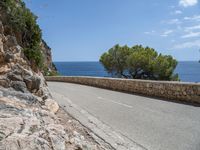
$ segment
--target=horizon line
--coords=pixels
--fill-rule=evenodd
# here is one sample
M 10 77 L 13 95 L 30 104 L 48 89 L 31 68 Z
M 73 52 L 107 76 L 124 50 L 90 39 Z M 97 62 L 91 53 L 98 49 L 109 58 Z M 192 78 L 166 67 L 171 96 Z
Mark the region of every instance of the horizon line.
M 62 61 L 52 61 L 55 62 L 101 62 L 99 61 L 94 61 L 96 60 L 92 61 L 88 60 L 89 61 L 83 61 L 85 60 L 81 61 L 64 61 L 60 60 Z M 198 60 L 177 60 L 177 62 L 198 62 Z

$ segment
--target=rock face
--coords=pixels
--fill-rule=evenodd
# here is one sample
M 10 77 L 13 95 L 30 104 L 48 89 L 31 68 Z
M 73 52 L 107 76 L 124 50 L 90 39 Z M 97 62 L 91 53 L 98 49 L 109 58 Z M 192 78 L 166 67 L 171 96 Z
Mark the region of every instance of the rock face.
M 1 21 L 0 22 L 0 73 L 0 86 L 7 87 L 11 87 L 17 91 L 22 91 L 20 92 L 26 93 L 28 92 L 33 93 L 38 96 L 43 96 L 48 95 L 50 98 L 50 95 L 45 81 L 43 76 L 41 72 L 35 73 L 37 72 L 32 71 L 29 62 L 25 56 L 24 57 L 23 49 L 17 42 L 16 37 L 9 35 L 4 35 L 4 27 Z M 51 59 L 50 59 L 48 63 L 49 65 L 51 60 Z M 51 55 L 47 56 L 51 57 Z
M 52 56 L 51 49 L 44 40 L 42 40 L 41 47 L 44 60 L 45 67 L 47 68 L 48 72 L 56 72 L 56 70 L 57 70 L 55 66 L 52 62 Z
M 65 142 L 68 138 L 67 134 L 61 125 L 59 125 L 58 120 L 54 113 L 58 111 L 59 107 L 57 103 L 51 99 L 51 101 L 47 98 L 51 98 L 47 85 L 42 73 L 39 71 L 35 72 L 31 69 L 30 64 L 23 52 L 23 48 L 19 45 L 15 36 L 8 35 L 4 34 L 4 26 L 0 20 L 0 149 L 2 150 L 13 149 L 11 150 L 26 149 L 65 149 Z M 48 66 L 51 62 L 51 53 L 48 56 Z
M 87 136 L 90 134 L 84 128 L 70 117 L 65 118 L 62 116 L 66 117 L 65 112 L 61 111 L 63 113 L 58 112 L 59 115 L 55 114 L 58 110 L 58 106 L 56 102 L 48 98 L 44 106 L 41 102 L 42 102 L 41 98 L 29 93 L 23 93 L 15 90 L 11 88 L 4 88 L 0 87 L 0 150 L 80 150 L 82 149 L 89 150 L 112 149 L 109 147 L 103 147 L 94 141 L 91 136 Z M 78 130 L 79 132 L 75 131 Z
M 42 150 L 64 150 L 68 149 L 67 144 L 71 141 L 67 133 L 62 125 L 61 126 L 57 117 L 54 113 L 58 110 L 58 106 L 56 106 L 56 109 L 51 109 L 54 111 L 49 111 L 49 106 L 41 108 L 39 103 L 38 98 L 30 94 L 26 94 L 16 91 L 11 90 L 13 89 L 6 89 L 0 88 L 0 130 L 0 150 L 36 150 L 34 149 Z M 72 144 L 75 150 L 79 148 L 83 145 L 77 145 L 73 143 Z M 10 93 L 14 94 L 13 97 Z
M 39 108 L 37 102 L 37 98 L 32 95 L 26 95 L 25 100 L 20 96 L 22 92 L 16 92 L 11 90 L 10 88 L 9 92 L 15 92 L 15 97 L 10 96 L 7 90 L 0 89 L 3 90 L 2 95 L 5 96 L 8 94 L 10 98 L 0 96 L 0 149 L 2 150 L 13 149 L 11 150 L 26 149 L 32 149 L 30 150 L 37 149 L 52 149 L 52 145 L 63 145 L 63 142 L 68 138 L 66 133 L 65 133 L 63 128 L 57 123 L 58 121 L 55 115 L 44 109 Z M 65 147 L 60 147 L 60 149 L 65 149 Z

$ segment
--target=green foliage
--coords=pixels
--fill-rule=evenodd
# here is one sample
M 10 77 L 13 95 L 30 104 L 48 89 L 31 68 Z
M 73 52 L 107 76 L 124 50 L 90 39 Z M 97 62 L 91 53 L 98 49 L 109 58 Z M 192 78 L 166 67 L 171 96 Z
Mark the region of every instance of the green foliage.
M 132 53 L 128 58 L 127 60 L 128 68 L 129 73 L 132 78 L 137 78 L 142 79 L 149 78 L 153 78 L 153 68 L 155 57 L 157 56 L 157 52 L 152 49 L 147 47 L 145 48 L 144 48 L 141 46 L 135 46 L 131 48 L 133 49 Z
M 142 47 L 141 45 L 137 45 L 131 48 L 127 46 L 122 46 L 116 45 L 101 56 L 100 61 L 104 66 L 107 71 L 107 72 L 112 74 L 112 76 L 122 77 L 129 78 L 141 79 L 160 80 L 179 80 L 178 75 L 174 75 L 173 72 L 177 65 L 177 61 L 170 56 L 159 54 L 153 49 L 148 47 Z
M 174 69 L 175 69 L 177 65 L 177 61 L 171 56 L 165 55 L 161 55 L 160 53 L 159 57 L 158 55 L 154 62 L 154 66 L 153 71 L 155 75 L 156 79 L 165 80 L 179 80 L 178 76 L 177 74 L 173 75 Z
M 42 67 L 42 60 L 43 60 L 40 48 L 41 36 L 41 31 L 39 27 L 36 22 L 37 18 L 30 10 L 26 8 L 25 3 L 20 0 L 1 0 L 0 3 L 0 4 L 6 12 L 7 13 L 6 26 L 7 24 L 10 28 L 12 34 L 16 35 L 20 35 L 21 39 L 21 45 L 24 49 L 26 57 L 33 63 L 35 63 L 37 67 Z
M 53 70 L 49 70 L 49 68 L 45 67 L 44 66 L 43 72 L 44 76 L 59 76 L 59 73 L 57 71 Z M 53 65 L 54 65 L 54 64 L 53 63 Z
M 37 67 L 42 68 L 43 68 L 43 57 L 41 51 L 39 47 L 33 47 L 31 48 L 26 48 L 24 49 L 24 53 L 26 56 L 31 62 L 33 65 L 33 63 L 37 65 Z
M 127 68 L 127 63 L 126 61 L 128 57 L 131 53 L 131 49 L 127 46 L 120 47 L 119 45 L 115 45 L 115 46 L 101 56 L 100 61 L 104 66 L 108 72 L 109 73 L 114 74 L 112 75 L 117 75 L 119 77 L 127 77 L 125 72 L 124 72 Z

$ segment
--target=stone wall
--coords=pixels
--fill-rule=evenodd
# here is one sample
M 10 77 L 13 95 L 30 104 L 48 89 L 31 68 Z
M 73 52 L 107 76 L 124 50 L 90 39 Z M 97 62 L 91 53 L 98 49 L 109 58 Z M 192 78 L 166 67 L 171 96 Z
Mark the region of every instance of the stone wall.
M 60 76 L 58 77 L 46 77 L 47 82 L 48 81 L 52 81 L 65 82 L 74 83 L 92 86 L 109 89 L 113 90 L 126 92 L 130 93 L 141 94 L 146 96 L 150 96 L 162 98 L 167 99 L 184 101 L 198 103 L 200 103 L 200 83 L 192 83 L 178 82 L 158 81 L 139 80 L 129 79 L 120 79 L 108 78 L 88 77 L 66 77 Z

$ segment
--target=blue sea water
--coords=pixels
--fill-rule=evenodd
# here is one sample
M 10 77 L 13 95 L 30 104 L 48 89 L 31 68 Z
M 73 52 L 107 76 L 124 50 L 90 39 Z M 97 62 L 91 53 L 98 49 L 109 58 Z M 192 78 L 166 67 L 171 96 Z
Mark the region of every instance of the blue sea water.
M 85 76 L 102 77 L 110 77 L 110 76 L 105 70 L 103 66 L 98 62 L 55 62 L 55 64 L 57 68 L 60 75 L 69 76 Z M 182 61 L 180 62 L 179 62 L 175 71 L 175 73 L 178 73 L 181 80 L 181 81 L 190 82 L 200 82 L 200 63 L 191 61 Z

